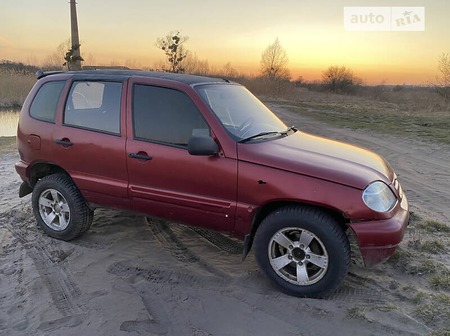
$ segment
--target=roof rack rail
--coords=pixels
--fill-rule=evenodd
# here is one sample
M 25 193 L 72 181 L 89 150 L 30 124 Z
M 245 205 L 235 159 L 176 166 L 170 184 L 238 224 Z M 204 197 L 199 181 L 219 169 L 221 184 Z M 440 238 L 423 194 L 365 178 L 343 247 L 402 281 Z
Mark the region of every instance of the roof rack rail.
M 45 74 L 42 70 L 38 70 L 35 74 L 37 79 L 39 79 L 45 76 Z
M 41 79 L 43 77 L 50 75 L 59 73 L 63 73 L 65 71 L 47 71 L 45 72 L 41 70 L 38 70 L 35 74 L 37 79 Z

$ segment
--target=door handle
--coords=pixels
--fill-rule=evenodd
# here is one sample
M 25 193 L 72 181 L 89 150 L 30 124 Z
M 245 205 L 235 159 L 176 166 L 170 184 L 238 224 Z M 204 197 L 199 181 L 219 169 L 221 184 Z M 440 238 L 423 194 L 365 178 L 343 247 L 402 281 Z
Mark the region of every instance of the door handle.
M 56 142 L 54 143 L 61 145 L 66 148 L 74 145 L 69 139 L 65 138 L 63 139 L 54 141 Z
M 140 154 L 134 153 L 130 153 L 128 156 L 131 158 L 136 159 L 143 160 L 145 161 L 152 160 L 152 157 L 146 154 Z

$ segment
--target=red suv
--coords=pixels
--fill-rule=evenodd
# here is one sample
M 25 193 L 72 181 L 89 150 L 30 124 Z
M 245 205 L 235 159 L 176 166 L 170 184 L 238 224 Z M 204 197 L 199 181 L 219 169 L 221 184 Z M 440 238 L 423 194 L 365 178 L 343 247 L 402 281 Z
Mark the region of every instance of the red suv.
M 38 81 L 28 96 L 21 112 L 17 139 L 20 158 L 15 168 L 23 181 L 19 193 L 21 197 L 32 192 L 33 211 L 39 225 L 52 237 L 72 241 L 90 228 L 95 207 L 111 207 L 129 210 L 173 221 L 220 231 L 244 240 L 244 258 L 253 245 L 257 261 L 266 274 L 287 293 L 299 296 L 322 297 L 332 292 L 344 279 L 350 263 L 349 233 L 355 234 L 366 265 L 387 260 L 401 241 L 409 218 L 408 204 L 395 174 L 386 161 L 368 150 L 307 134 L 287 126 L 245 88 L 228 80 L 177 74 L 133 71 L 82 71 L 61 73 L 38 73 Z

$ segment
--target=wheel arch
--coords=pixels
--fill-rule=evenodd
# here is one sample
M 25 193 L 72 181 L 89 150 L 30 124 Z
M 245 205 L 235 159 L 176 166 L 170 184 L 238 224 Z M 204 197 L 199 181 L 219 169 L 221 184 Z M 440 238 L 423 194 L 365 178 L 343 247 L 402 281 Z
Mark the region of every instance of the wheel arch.
M 304 202 L 290 201 L 273 201 L 275 202 L 270 202 L 264 205 L 258 209 L 253 219 L 250 231 L 244 238 L 244 243 L 242 260 L 244 260 L 250 251 L 253 244 L 253 240 L 257 230 L 264 219 L 271 213 L 281 208 L 288 206 L 292 206 L 307 207 L 317 209 L 324 212 L 336 220 L 345 232 L 349 228 L 346 224 L 348 221 L 341 212 L 335 209 L 308 203 Z
M 29 169 L 29 174 L 28 172 L 29 179 L 29 183 L 32 188 L 35 186 L 39 179 L 41 179 L 46 176 L 54 174 L 59 173 L 65 174 L 70 177 L 70 174 L 64 169 L 58 165 L 53 163 L 47 162 L 40 162 L 33 164 Z

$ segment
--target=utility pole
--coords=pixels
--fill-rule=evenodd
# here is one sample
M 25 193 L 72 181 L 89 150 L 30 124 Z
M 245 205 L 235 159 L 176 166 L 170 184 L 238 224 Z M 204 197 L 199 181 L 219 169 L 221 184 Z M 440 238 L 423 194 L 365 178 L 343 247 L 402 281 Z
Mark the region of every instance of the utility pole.
M 71 27 L 71 51 L 72 53 L 69 60 L 66 60 L 70 70 L 82 70 L 81 64 L 82 58 L 81 59 L 80 48 L 78 28 L 77 18 L 76 5 L 76 0 L 70 0 Z

